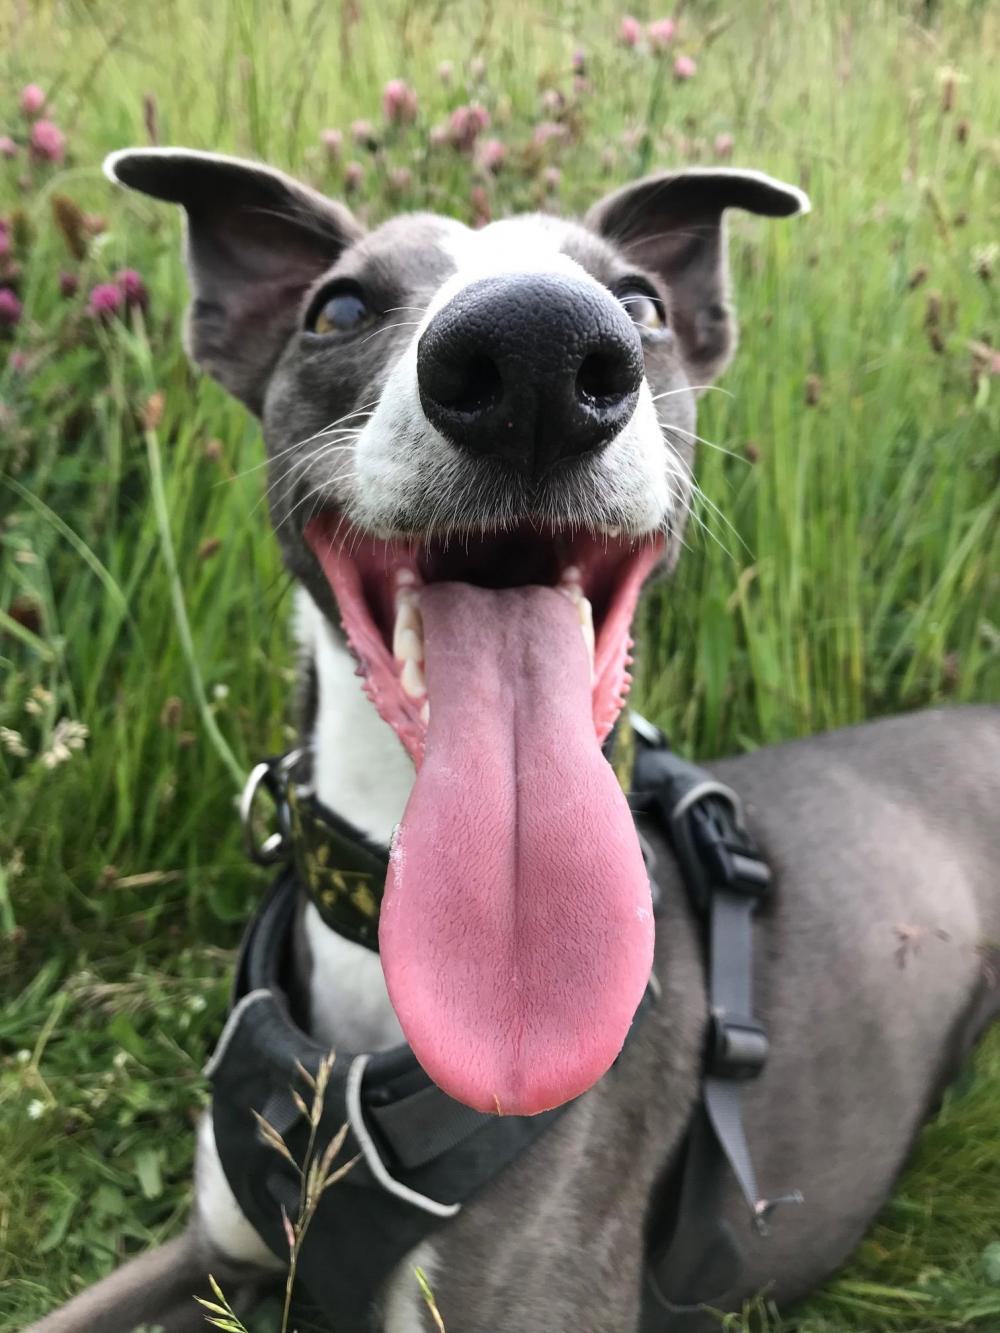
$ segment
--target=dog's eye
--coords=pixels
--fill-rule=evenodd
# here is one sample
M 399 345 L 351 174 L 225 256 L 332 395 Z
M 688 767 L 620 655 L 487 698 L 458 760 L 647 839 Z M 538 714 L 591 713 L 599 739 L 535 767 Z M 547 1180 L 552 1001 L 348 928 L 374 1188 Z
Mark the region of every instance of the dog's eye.
M 620 288 L 616 294 L 635 324 L 643 331 L 654 333 L 663 332 L 666 328 L 665 312 L 659 299 L 645 288 L 631 285 Z
M 357 289 L 343 288 L 328 289 L 317 296 L 306 320 L 305 327 L 307 331 L 320 335 L 354 332 L 368 322 L 374 315 Z

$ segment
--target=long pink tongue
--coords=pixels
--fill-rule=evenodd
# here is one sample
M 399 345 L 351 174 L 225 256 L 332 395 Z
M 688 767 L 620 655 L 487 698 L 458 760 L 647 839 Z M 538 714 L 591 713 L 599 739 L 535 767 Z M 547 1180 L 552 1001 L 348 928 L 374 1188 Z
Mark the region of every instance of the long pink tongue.
M 648 880 L 626 800 L 596 740 L 592 712 L 590 668 L 574 604 L 551 588 L 531 587 L 492 591 L 457 583 L 425 586 L 421 593 L 430 720 L 425 756 L 395 839 L 381 915 L 380 947 L 389 993 L 405 1034 L 424 1070 L 448 1094 L 479 1110 L 528 1115 L 559 1105 L 594 1085 L 618 1055 L 650 974 L 653 926 Z

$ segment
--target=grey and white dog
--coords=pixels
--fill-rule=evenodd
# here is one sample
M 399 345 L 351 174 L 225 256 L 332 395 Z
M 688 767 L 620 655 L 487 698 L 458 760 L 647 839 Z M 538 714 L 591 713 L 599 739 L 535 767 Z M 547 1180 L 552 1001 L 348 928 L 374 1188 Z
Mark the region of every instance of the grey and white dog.
M 373 1051 L 407 1040 L 437 1083 L 470 1106 L 525 1114 L 578 1098 L 551 1129 L 388 1279 L 371 1327 L 394 1333 L 431 1328 L 411 1267 L 426 1269 L 449 1333 L 636 1330 L 647 1203 L 682 1144 L 696 1105 L 707 1018 L 701 936 L 667 847 L 656 843 L 663 907 L 654 929 L 630 816 L 600 749 L 628 690 L 629 630 L 642 581 L 674 560 L 689 503 L 696 394 L 724 368 L 735 347 L 722 215 L 730 206 L 777 218 L 806 210 L 802 193 L 754 171 L 693 170 L 644 178 L 596 204 L 581 224 L 534 215 L 473 230 L 438 215 L 401 216 L 367 233 L 346 208 L 270 169 L 218 156 L 171 149 L 117 153 L 107 164 L 112 179 L 187 210 L 191 355 L 261 419 L 270 457 L 272 517 L 288 567 L 298 579 L 307 744 L 319 799 L 393 850 L 379 955 L 334 935 L 304 902 L 295 958 L 313 1036 L 337 1050 Z M 730 1309 L 763 1288 L 781 1303 L 795 1299 L 842 1263 L 886 1198 L 923 1118 L 998 1004 L 989 963 L 1000 929 L 1000 720 L 995 710 L 974 709 L 899 718 L 757 752 L 712 767 L 746 799 L 750 825 L 777 875 L 777 895 L 757 917 L 757 1010 L 771 1033 L 771 1060 L 746 1093 L 746 1117 L 764 1192 L 798 1185 L 807 1199 L 766 1239 L 746 1235 L 747 1272 L 720 1304 Z M 199 1137 L 195 1215 L 182 1237 L 132 1262 L 35 1326 L 45 1333 L 125 1333 L 142 1323 L 177 1333 L 204 1325 L 194 1300 L 212 1271 L 236 1300 L 275 1280 L 278 1263 L 235 1204 L 207 1120 Z M 652 960 L 662 996 L 605 1080 L 645 985 Z M 746 1233 L 745 1208 L 734 1187 L 724 1208 Z

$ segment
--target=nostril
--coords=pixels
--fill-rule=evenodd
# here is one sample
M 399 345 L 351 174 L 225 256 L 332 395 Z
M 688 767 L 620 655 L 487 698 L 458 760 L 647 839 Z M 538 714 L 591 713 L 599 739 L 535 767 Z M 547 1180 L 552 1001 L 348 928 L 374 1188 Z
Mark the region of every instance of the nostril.
M 627 360 L 619 356 L 606 353 L 595 352 L 587 355 L 578 370 L 576 378 L 576 392 L 579 397 L 600 403 L 620 399 L 634 392 L 636 386 L 633 368 Z
M 493 360 L 486 355 L 475 355 L 462 362 L 440 368 L 433 389 L 433 396 L 437 402 L 453 411 L 470 415 L 484 412 L 500 400 L 503 389 L 502 378 Z

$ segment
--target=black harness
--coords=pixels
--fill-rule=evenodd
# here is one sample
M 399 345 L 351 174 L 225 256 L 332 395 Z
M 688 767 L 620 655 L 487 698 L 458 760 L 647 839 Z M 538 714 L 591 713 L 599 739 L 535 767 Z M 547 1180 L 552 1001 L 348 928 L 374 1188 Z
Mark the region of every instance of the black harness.
M 747 833 L 736 793 L 671 752 L 661 732 L 634 716 L 637 745 L 630 802 L 635 812 L 656 821 L 669 840 L 693 904 L 705 922 L 711 1032 L 700 1098 L 679 1163 L 651 1209 L 640 1333 L 701 1328 L 705 1306 L 735 1287 L 740 1271 L 739 1239 L 721 1219 L 720 1201 L 734 1175 L 750 1209 L 751 1225 L 763 1232 L 771 1207 L 759 1195 L 741 1118 L 741 1085 L 761 1071 L 767 1056 L 767 1036 L 751 1012 L 752 914 L 770 883 L 770 872 Z M 310 1130 L 302 1109 L 326 1051 L 295 1024 L 290 997 L 291 945 L 300 891 L 304 888 L 329 925 L 351 939 L 377 949 L 377 920 L 388 854 L 291 781 L 298 755 L 256 766 L 244 796 L 244 828 L 251 829 L 255 793 L 264 786 L 275 799 L 279 829 L 260 846 L 250 839 L 247 848 L 256 861 L 286 863 L 245 932 L 229 1018 L 206 1072 L 213 1086 L 212 1120 L 223 1169 L 242 1211 L 277 1256 L 289 1256 L 283 1213 L 294 1220 L 299 1206 L 300 1178 L 294 1166 L 267 1139 L 252 1111 L 282 1138 L 296 1164 L 305 1158 Z M 407 1044 L 376 1054 L 337 1052 L 315 1138 L 317 1157 L 345 1124 L 350 1127 L 335 1165 L 358 1158 L 336 1186 L 324 1193 L 299 1254 L 297 1284 L 342 1333 L 370 1333 L 378 1291 L 404 1256 L 445 1222 L 548 1129 L 567 1107 L 530 1117 L 483 1115 L 453 1100 L 429 1081 Z M 656 904 L 654 856 L 643 839 Z M 653 979 L 635 1019 L 655 1000 Z

